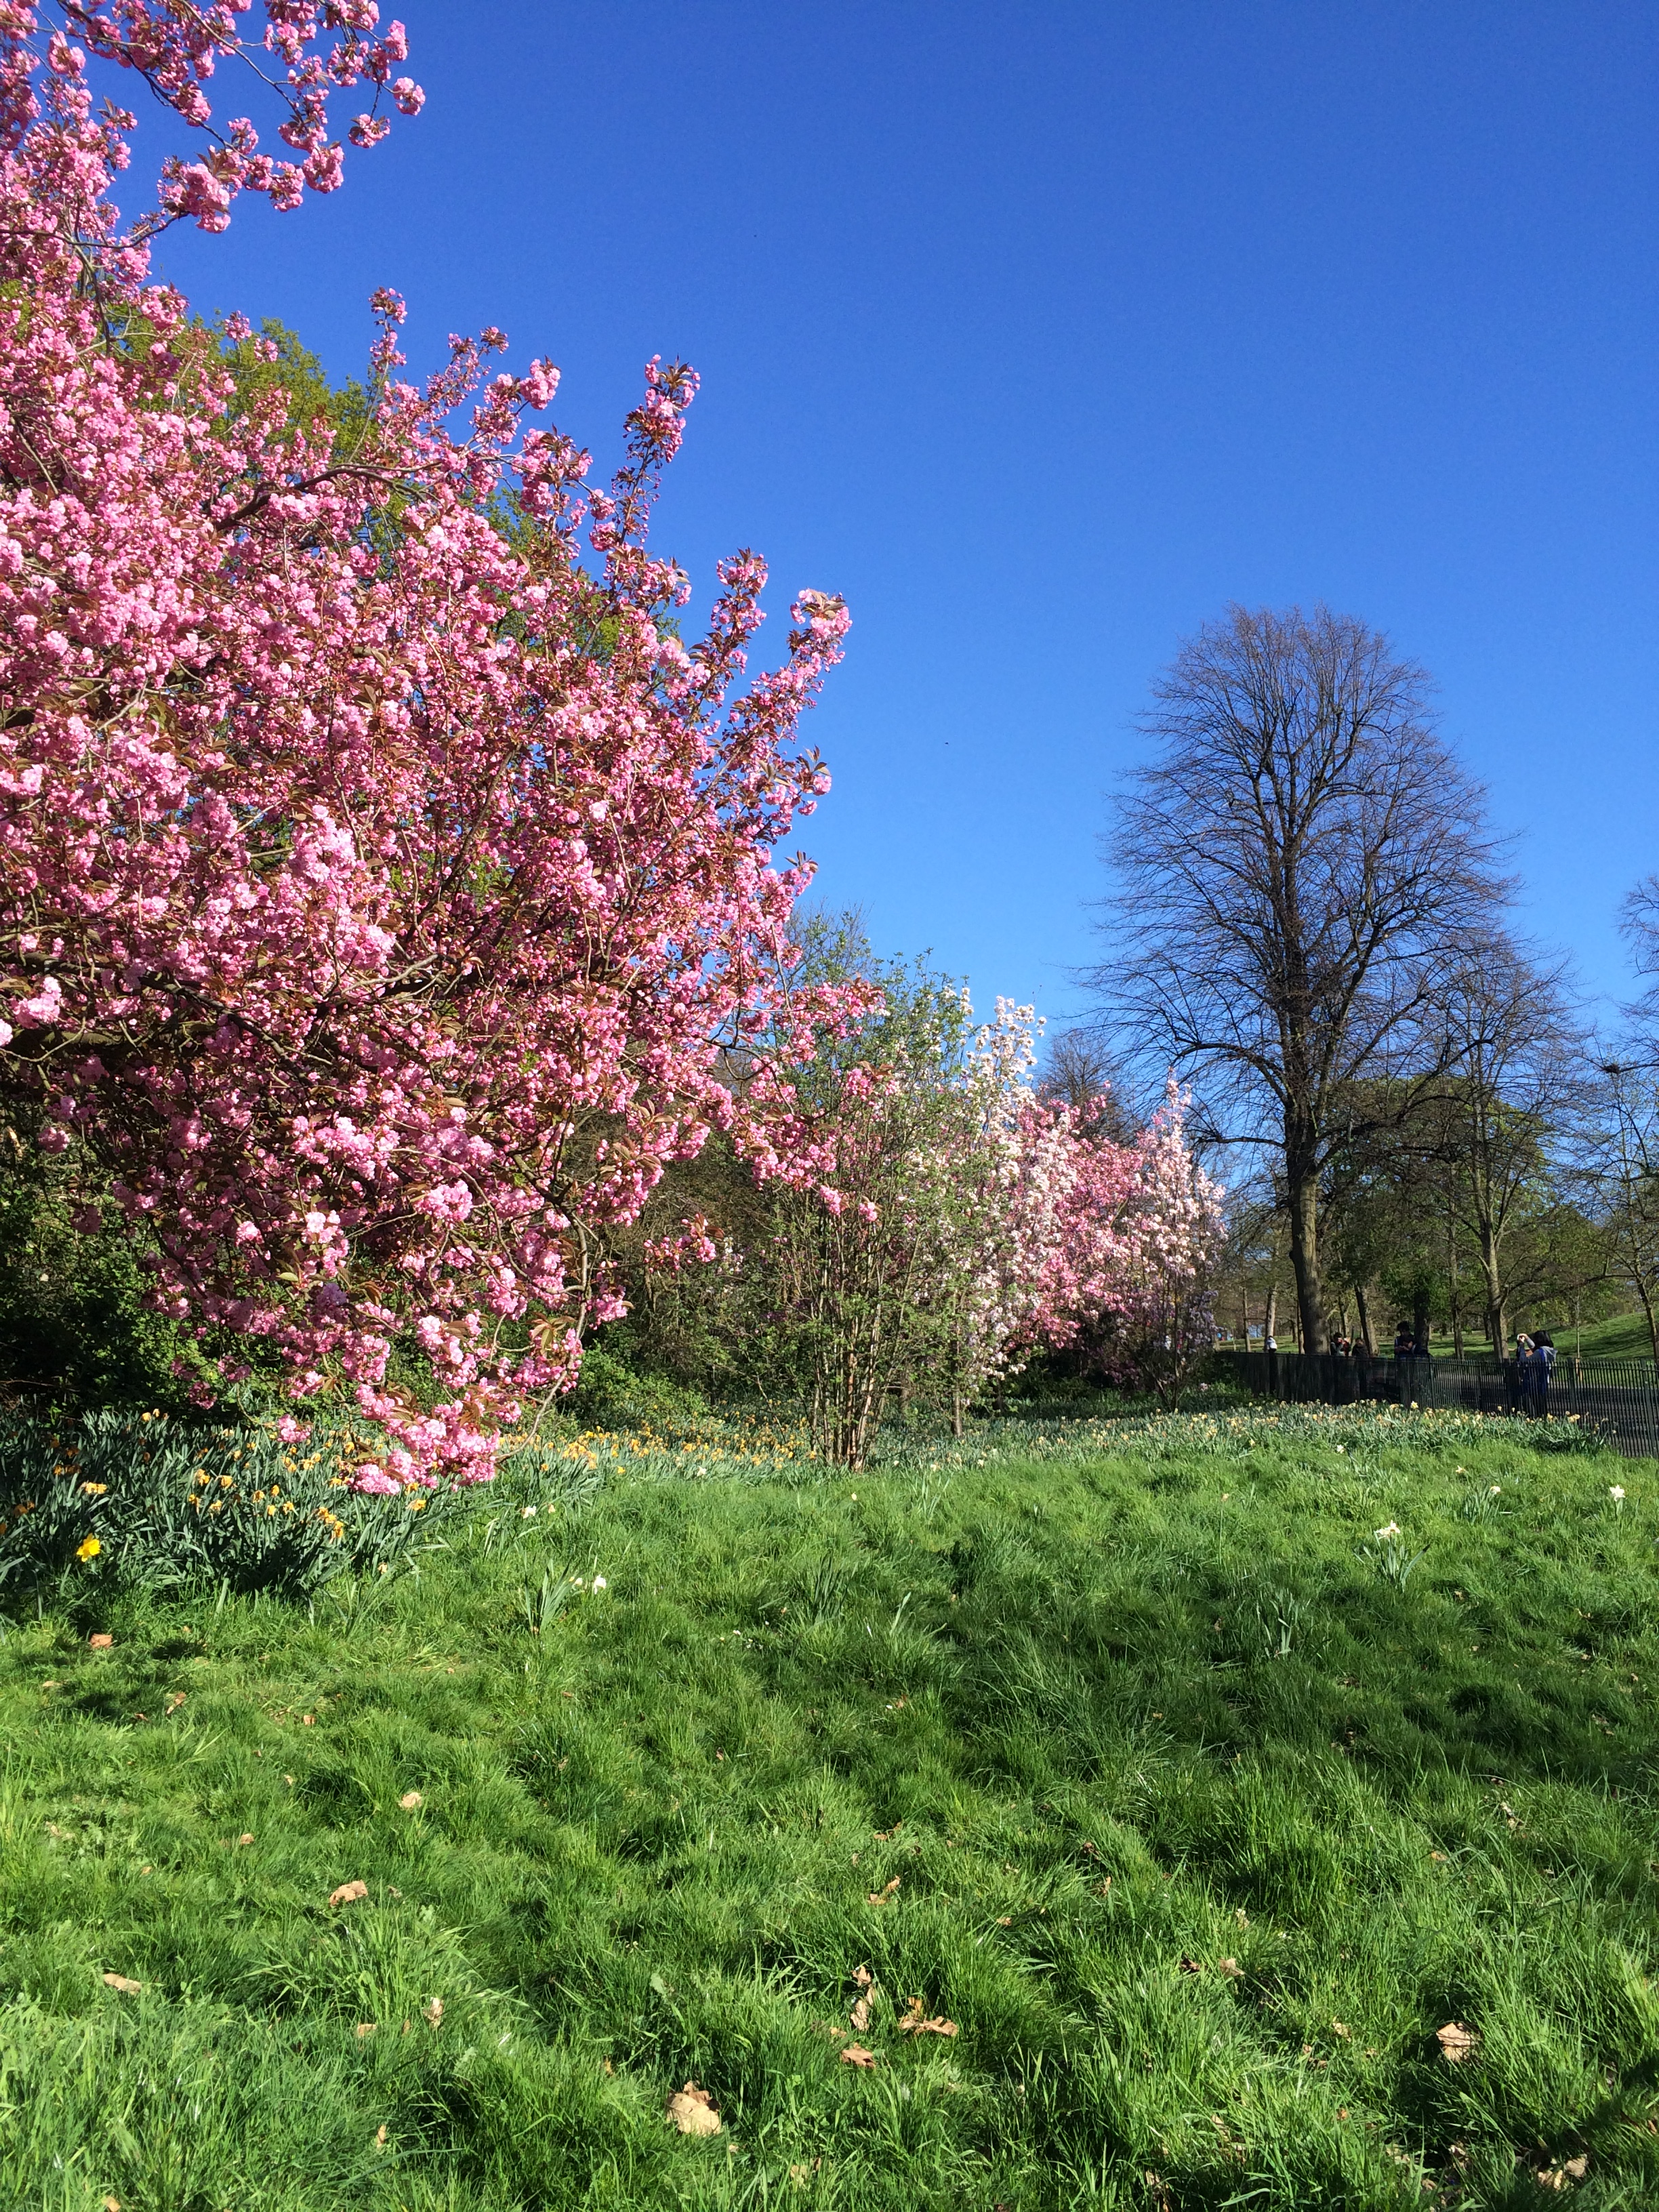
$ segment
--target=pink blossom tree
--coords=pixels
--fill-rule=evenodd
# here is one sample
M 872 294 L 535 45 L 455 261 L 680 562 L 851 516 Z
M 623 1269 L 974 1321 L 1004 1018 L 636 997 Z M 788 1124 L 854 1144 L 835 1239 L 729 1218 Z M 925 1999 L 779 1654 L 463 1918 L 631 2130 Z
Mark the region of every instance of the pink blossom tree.
M 1073 1121 L 1071 1174 L 1062 1204 L 1062 1225 L 1044 1287 L 1038 1330 L 1051 1347 L 1075 1347 L 1095 1371 L 1116 1382 L 1170 1394 L 1213 1342 L 1212 1284 L 1225 1237 L 1224 1192 L 1194 1156 L 1185 1136 L 1186 1095 L 1171 1078 L 1164 1104 L 1133 1144 L 1119 1145 L 1103 1134 L 1085 1135 Z
M 738 1200 L 721 1221 L 699 1211 L 647 1246 L 646 1303 L 680 1340 L 723 1338 L 729 1375 L 762 1395 L 793 1398 L 805 1408 L 818 1449 L 845 1464 L 861 1465 L 891 1397 L 947 1410 L 959 1434 L 966 1408 L 1036 1341 L 1072 1173 L 1073 1139 L 1068 1118 L 1042 1105 L 1032 1089 L 1036 1026 L 1031 1009 L 1000 1000 L 993 1021 L 977 1026 L 962 989 L 921 967 L 876 961 L 852 921 L 808 926 L 809 972 L 868 974 L 880 985 L 883 1003 L 851 1032 L 827 1039 L 792 1079 L 800 1119 L 819 1133 L 829 1164 L 818 1182 L 775 1187 L 759 1212 Z
M 234 1381 L 257 1346 L 283 1362 L 298 1416 L 332 1397 L 385 1425 L 393 1480 L 483 1475 L 522 1392 L 572 1380 L 585 1328 L 619 1309 L 601 1254 L 607 1228 L 635 1214 L 665 1167 L 723 1127 L 766 1176 L 798 1180 L 828 1170 L 781 1066 L 860 997 L 787 990 L 789 913 L 808 872 L 774 855 L 828 779 L 794 734 L 848 628 L 839 600 L 799 592 L 782 665 L 742 687 L 766 570 L 749 552 L 726 562 L 707 634 L 690 647 L 678 635 L 687 579 L 646 544 L 651 507 L 696 387 L 690 369 L 653 363 L 611 488 L 585 489 L 588 457 L 555 428 L 527 427 L 555 394 L 552 365 L 492 371 L 500 333 L 463 341 L 423 387 L 401 375 L 396 296 L 381 293 L 367 401 L 348 434 L 241 373 L 262 345 L 236 318 L 216 340 L 149 274 L 148 240 L 171 219 L 222 229 L 239 190 L 289 206 L 340 182 L 342 149 L 327 137 L 332 91 L 374 88 L 347 136 L 363 147 L 384 134 L 377 98 L 416 111 L 398 25 L 379 36 L 370 0 L 266 0 L 263 46 L 240 39 L 238 8 L 146 0 L 63 9 L 67 37 L 16 0 L 0 6 L 0 1091 L 83 1180 L 89 1223 L 104 1188 L 144 1233 L 155 1303 L 198 1336 L 206 1373 Z M 210 143 L 200 161 L 166 164 L 156 209 L 124 230 L 108 195 L 131 143 L 132 116 L 91 106 L 95 59 L 136 72 Z M 205 87 L 229 61 L 256 64 L 280 100 L 291 163 L 269 161 L 244 117 L 216 130 Z M 393 1343 L 419 1346 L 441 1382 L 424 1406 L 387 1381 Z M 739 1091 L 724 1078 L 735 1047 L 750 1071 Z

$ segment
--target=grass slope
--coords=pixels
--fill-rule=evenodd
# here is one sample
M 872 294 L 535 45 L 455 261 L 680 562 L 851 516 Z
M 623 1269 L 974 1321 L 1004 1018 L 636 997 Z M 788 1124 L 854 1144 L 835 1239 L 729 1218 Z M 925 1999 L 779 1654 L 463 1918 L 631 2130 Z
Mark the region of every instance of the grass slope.
M 1313 1412 L 1137 1423 L 1095 1455 L 829 1477 L 801 1469 L 701 1482 L 617 1472 L 591 1503 L 565 1510 L 515 1475 L 409 1576 L 331 1591 L 314 1620 L 266 1603 L 131 1604 L 113 1619 L 31 1622 L 0 1643 L 6 1757 L 0 1835 L 0 2203 L 62 2212 L 299 2212 L 299 2208 L 808 2207 L 1483 2207 L 1659 2202 L 1654 1680 L 1659 1674 L 1654 1469 L 1583 1453 L 1546 1454 L 1501 1424 Z M 708 2090 L 724 2123 L 708 2141 L 675 2133 L 664 2103 L 689 2080 Z M 1364 1553 L 1390 1520 L 1425 1556 L 1398 1586 Z M 1434 2031 L 1455 2021 L 1480 2044 L 1452 2064 Z M 912 1998 L 958 2033 L 902 2033 Z
M 1644 1316 L 1638 1310 L 1587 1323 L 1577 1330 L 1569 1323 L 1553 1323 L 1552 1332 L 1559 1354 L 1566 1356 L 1577 1352 L 1585 1358 L 1612 1358 L 1652 1362 L 1653 1343 Z M 1476 1328 L 1466 1334 L 1466 1352 L 1475 1357 L 1490 1357 L 1491 1346 Z M 1430 1346 L 1436 1357 L 1452 1357 L 1455 1346 L 1449 1335 L 1435 1334 Z M 1512 1336 L 1505 1352 L 1514 1349 Z

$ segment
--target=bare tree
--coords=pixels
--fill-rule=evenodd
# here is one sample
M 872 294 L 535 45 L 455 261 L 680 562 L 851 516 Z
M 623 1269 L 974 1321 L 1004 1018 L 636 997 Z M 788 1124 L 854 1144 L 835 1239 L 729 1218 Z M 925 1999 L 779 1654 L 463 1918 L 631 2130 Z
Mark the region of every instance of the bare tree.
M 1048 1101 L 1068 1108 L 1088 1133 L 1127 1145 L 1151 1117 L 1151 1111 L 1139 1112 L 1133 1085 L 1103 1040 L 1090 1030 L 1074 1028 L 1056 1033 L 1048 1042 L 1038 1084 L 1039 1095 Z
M 1492 1350 L 1501 1357 L 1507 1341 L 1510 1280 L 1504 1252 L 1511 1233 L 1551 1200 L 1555 1149 L 1583 1097 L 1583 1043 L 1568 1004 L 1565 963 L 1542 967 L 1506 939 L 1496 936 L 1476 946 L 1450 980 L 1443 1013 L 1453 1068 L 1431 1097 L 1425 1114 L 1450 1218 L 1468 1231 L 1478 1257 Z
M 1644 1316 L 1656 1361 L 1659 1363 L 1659 1091 L 1654 1060 L 1642 1056 L 1639 1046 L 1623 1057 L 1607 1059 L 1598 1069 L 1603 1080 L 1593 1102 L 1592 1139 L 1586 1155 L 1585 1176 L 1597 1200 L 1596 1211 L 1611 1249 L 1613 1269 L 1634 1288 Z
M 1204 1077 L 1210 1112 L 1231 1115 L 1229 1135 L 1276 1148 L 1304 1349 L 1324 1351 L 1328 1338 L 1319 1255 L 1319 1179 L 1332 1144 L 1354 1141 L 1350 1104 L 1358 1087 L 1393 1074 L 1431 1080 L 1446 1064 L 1434 1014 L 1468 939 L 1507 895 L 1482 818 L 1482 795 L 1435 734 L 1427 714 L 1428 678 L 1376 630 L 1326 609 L 1252 611 L 1237 606 L 1187 643 L 1158 684 L 1144 727 L 1161 749 L 1123 800 L 1110 848 L 1118 890 L 1108 904 L 1114 956 L 1094 972 L 1101 998 L 1142 1056 Z

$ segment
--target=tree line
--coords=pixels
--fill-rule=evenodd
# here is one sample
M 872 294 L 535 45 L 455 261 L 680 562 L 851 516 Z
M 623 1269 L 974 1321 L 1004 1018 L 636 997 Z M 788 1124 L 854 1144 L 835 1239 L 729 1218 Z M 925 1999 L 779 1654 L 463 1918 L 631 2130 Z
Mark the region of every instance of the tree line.
M 1518 1324 L 1585 1321 L 1640 1305 L 1659 1358 L 1659 992 L 1650 981 L 1610 1033 L 1586 1016 L 1565 962 L 1528 943 L 1514 924 L 1516 884 L 1477 785 L 1434 726 L 1428 675 L 1366 623 L 1321 608 L 1274 611 L 1234 607 L 1184 645 L 1157 684 L 1144 728 L 1152 755 L 1133 776 L 1108 845 L 1113 872 L 1090 1026 L 1056 1042 L 1049 1079 L 1073 1089 L 1115 1066 L 1134 1079 L 1171 1066 L 1195 1085 L 1202 1141 L 1233 1165 L 1230 1244 L 1218 1283 L 1218 1322 L 1324 1352 L 1340 1335 L 1378 1346 L 1388 1318 L 1502 1352 Z M 1642 979 L 1659 975 L 1659 879 L 1650 878 L 1625 902 L 1624 927 Z

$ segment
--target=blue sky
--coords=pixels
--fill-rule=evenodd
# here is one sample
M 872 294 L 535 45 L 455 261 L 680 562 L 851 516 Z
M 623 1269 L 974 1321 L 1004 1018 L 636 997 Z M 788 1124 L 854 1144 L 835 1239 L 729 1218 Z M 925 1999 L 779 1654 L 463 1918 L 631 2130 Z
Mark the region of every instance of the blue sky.
M 1105 954 L 1089 915 L 1114 782 L 1140 752 L 1134 717 L 1176 641 L 1226 604 L 1324 600 L 1384 628 L 1437 678 L 1443 726 L 1517 838 L 1528 927 L 1574 954 L 1592 992 L 1625 988 L 1614 911 L 1625 889 L 1656 865 L 1655 726 L 1659 11 L 1648 5 L 1300 4 L 945 6 L 890 0 L 804 9 L 698 0 L 399 0 L 427 111 L 349 167 L 343 191 L 283 217 L 245 199 L 224 238 L 171 234 L 161 262 L 198 305 L 280 316 L 343 375 L 362 363 L 374 284 L 406 294 L 412 364 L 432 366 L 448 331 L 494 323 L 565 371 L 554 417 L 608 465 L 650 354 L 690 358 L 704 378 L 657 530 L 706 593 L 719 553 L 750 544 L 770 560 L 777 616 L 802 584 L 843 592 L 854 616 L 848 659 L 810 724 L 836 787 L 803 836 L 831 903 L 860 902 L 883 951 L 917 951 L 1062 1019 L 1080 1003 L 1067 971 Z

